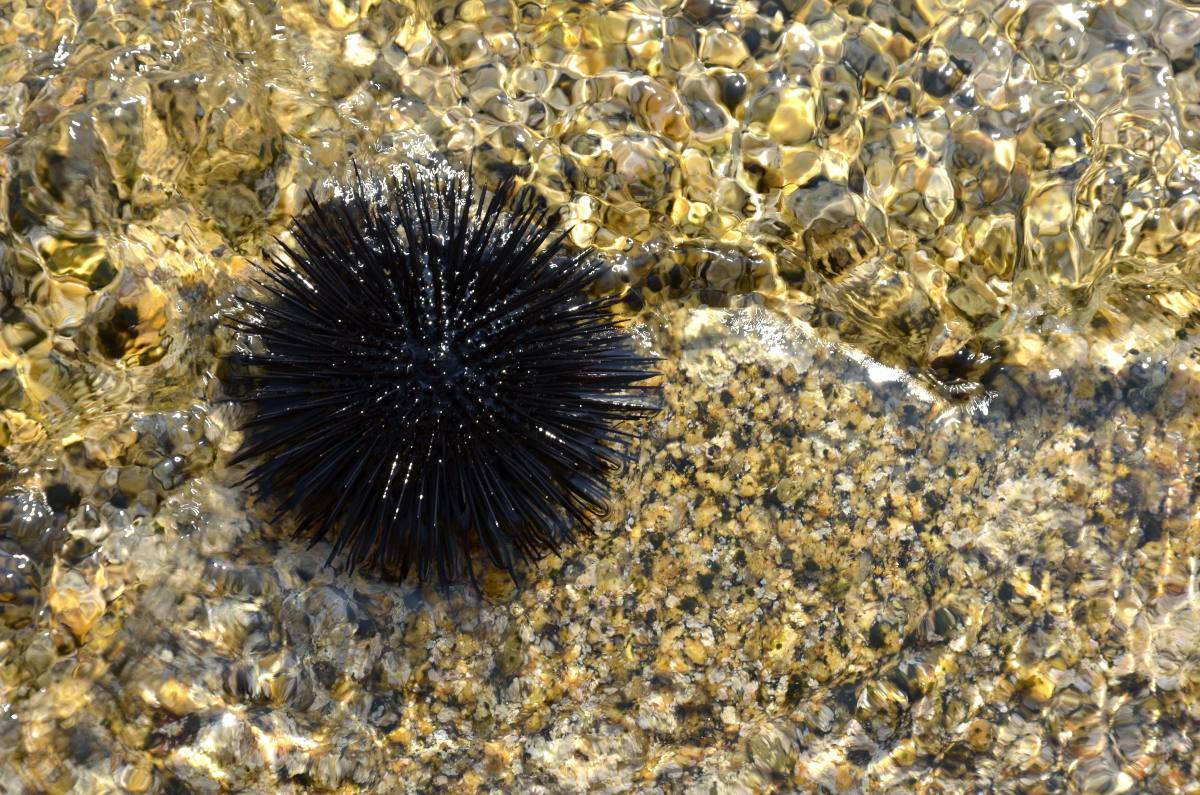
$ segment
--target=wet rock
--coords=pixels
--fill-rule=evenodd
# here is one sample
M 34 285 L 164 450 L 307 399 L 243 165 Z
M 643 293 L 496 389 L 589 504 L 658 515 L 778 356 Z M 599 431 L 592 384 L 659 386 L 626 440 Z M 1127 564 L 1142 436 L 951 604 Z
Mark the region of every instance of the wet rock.
M 0 624 L 10 629 L 16 629 L 29 624 L 36 614 L 42 598 L 41 587 L 41 579 L 33 560 L 25 554 L 20 553 L 12 542 L 0 541 Z

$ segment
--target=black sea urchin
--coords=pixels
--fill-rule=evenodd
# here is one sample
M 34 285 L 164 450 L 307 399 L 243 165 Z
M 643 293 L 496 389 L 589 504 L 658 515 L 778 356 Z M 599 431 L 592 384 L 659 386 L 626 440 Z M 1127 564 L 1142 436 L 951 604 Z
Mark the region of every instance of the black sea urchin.
M 231 357 L 233 399 L 254 404 L 257 413 L 245 424 L 246 442 L 235 461 L 258 459 L 245 479 L 260 492 L 278 497 L 280 514 L 295 510 L 300 534 L 332 541 L 331 561 L 342 552 L 351 567 L 370 562 L 402 580 L 411 572 L 446 583 L 465 574 L 474 580 L 470 554 L 475 547 L 515 578 L 518 564 L 557 549 L 607 509 L 607 475 L 625 461 L 632 433 L 620 424 L 653 414 L 656 388 L 640 383 L 653 376 L 653 359 L 639 354 L 610 311 L 617 298 L 588 295 L 600 272 L 586 252 L 568 257 L 545 212 L 516 197 L 508 181 L 486 200 L 469 179 L 411 166 L 385 182 L 356 179 L 352 189 L 325 202 L 309 197 L 308 211 L 293 222 L 293 241 L 262 270 L 263 300 L 248 300 L 233 326 L 251 335 L 248 348 Z

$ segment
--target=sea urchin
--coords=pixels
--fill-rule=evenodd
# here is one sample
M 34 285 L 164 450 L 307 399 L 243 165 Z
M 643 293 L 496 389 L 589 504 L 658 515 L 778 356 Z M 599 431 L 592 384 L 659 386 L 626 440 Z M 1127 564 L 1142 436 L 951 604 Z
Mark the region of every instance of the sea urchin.
M 652 358 L 640 355 L 610 310 L 617 299 L 588 294 L 601 272 L 586 252 L 569 257 L 547 214 L 505 182 L 488 198 L 476 193 L 470 177 L 413 166 L 384 181 L 356 178 L 352 188 L 324 202 L 309 195 L 309 209 L 292 223 L 293 238 L 261 273 L 262 296 L 248 300 L 231 324 L 249 337 L 230 362 L 231 397 L 255 406 L 237 462 L 255 459 L 245 479 L 257 492 L 278 498 L 279 514 L 295 511 L 301 535 L 331 541 L 330 561 L 342 553 L 351 568 L 369 562 L 401 580 L 414 571 L 420 580 L 474 578 L 471 560 L 474 549 L 516 578 L 518 565 L 557 549 L 607 510 L 607 476 L 625 461 L 633 432 L 622 424 L 654 413 L 656 388 L 642 383 L 654 375 Z

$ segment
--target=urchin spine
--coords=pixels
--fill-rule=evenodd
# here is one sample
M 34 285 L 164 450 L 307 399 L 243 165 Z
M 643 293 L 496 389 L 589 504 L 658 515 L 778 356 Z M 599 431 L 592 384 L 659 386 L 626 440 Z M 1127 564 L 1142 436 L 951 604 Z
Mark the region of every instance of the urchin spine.
M 566 256 L 564 238 L 543 210 L 515 195 L 506 181 L 489 198 L 476 193 L 469 176 L 440 174 L 413 165 L 384 182 L 355 179 L 350 189 L 322 203 L 309 194 L 308 212 L 293 222 L 291 244 L 282 241 L 259 280 L 264 296 L 248 299 L 233 325 L 256 343 L 233 354 L 231 382 L 257 413 L 245 424 L 246 443 L 234 462 L 257 460 L 245 477 L 257 491 L 279 498 L 278 516 L 295 511 L 300 534 L 332 542 L 331 560 L 342 553 L 352 566 L 374 561 L 396 576 L 450 581 L 465 573 L 474 580 L 471 553 L 475 547 L 516 578 L 519 564 L 560 548 L 607 510 L 607 476 L 625 461 L 635 432 L 626 426 L 655 412 L 657 388 L 643 383 L 654 376 L 654 358 L 640 355 L 611 310 L 620 297 L 588 294 L 601 272 L 588 251 Z

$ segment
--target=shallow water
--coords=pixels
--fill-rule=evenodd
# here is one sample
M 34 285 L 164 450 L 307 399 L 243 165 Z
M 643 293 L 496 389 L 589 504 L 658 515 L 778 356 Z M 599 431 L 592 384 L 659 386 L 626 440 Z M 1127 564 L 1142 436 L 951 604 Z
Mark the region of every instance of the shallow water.
M 1200 785 L 1200 648 L 1197 328 L 1200 309 L 1200 5 L 1181 2 L 1072 3 L 640 2 L 610 4 L 325 2 L 6 2 L 0 5 L 0 790 L 34 792 L 398 789 L 969 791 L 1188 791 Z M 598 536 L 534 569 L 522 590 L 490 576 L 483 600 L 335 573 L 231 484 L 238 415 L 218 404 L 217 360 L 232 342 L 215 318 L 312 185 L 319 189 L 354 161 L 375 169 L 432 153 L 472 167 L 485 185 L 513 173 L 564 214 L 574 244 L 595 246 L 613 267 L 606 283 L 664 364 L 667 411 L 651 425 Z

